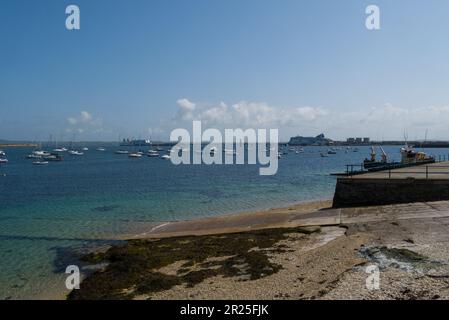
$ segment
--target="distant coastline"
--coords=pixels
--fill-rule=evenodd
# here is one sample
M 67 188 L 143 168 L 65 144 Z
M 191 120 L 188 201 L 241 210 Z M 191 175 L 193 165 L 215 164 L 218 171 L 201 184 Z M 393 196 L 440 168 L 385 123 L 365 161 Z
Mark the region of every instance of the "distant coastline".
M 0 148 L 37 148 L 38 146 L 37 144 L 31 143 L 0 143 Z

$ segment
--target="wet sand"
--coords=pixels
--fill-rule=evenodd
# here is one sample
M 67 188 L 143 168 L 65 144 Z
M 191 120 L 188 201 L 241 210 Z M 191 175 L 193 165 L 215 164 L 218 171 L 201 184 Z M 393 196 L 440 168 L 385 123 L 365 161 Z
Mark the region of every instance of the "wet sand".
M 336 212 L 331 210 L 332 200 L 318 200 L 320 201 L 302 202 L 287 207 L 277 208 L 216 216 L 200 219 L 184 221 L 176 221 L 162 222 L 145 232 L 135 235 L 124 235 L 121 239 L 157 238 L 192 235 L 201 235 L 240 232 L 245 231 L 279 227 L 292 227 L 300 225 L 304 226 L 309 225 L 329 225 L 338 224 L 334 217 L 328 214 Z M 313 213 L 313 221 L 306 221 L 311 213 Z M 301 218 L 301 222 L 295 221 Z

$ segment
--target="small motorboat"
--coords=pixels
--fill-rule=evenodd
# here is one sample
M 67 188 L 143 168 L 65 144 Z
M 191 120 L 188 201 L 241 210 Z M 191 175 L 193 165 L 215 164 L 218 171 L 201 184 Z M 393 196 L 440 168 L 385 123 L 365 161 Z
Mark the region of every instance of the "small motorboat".
M 0 158 L 0 164 L 4 164 L 8 163 L 8 159 L 4 158 Z
M 63 157 L 61 155 L 57 154 L 51 154 L 48 156 L 43 157 L 42 156 L 43 160 L 48 161 L 62 161 L 63 159 Z
M 142 157 L 142 154 L 140 153 L 130 153 L 128 156 L 128 157 L 133 158 L 138 158 Z
M 337 154 L 337 152 L 333 150 L 328 150 L 327 154 Z
M 115 151 L 115 154 L 129 154 L 129 151 L 125 150 L 119 150 Z
M 328 154 L 326 153 L 320 153 L 320 156 L 323 157 L 328 157 Z
M 155 150 L 149 150 L 147 154 L 148 157 L 159 157 L 159 153 Z
M 50 155 L 50 153 L 46 151 L 40 150 L 36 150 L 35 152 L 34 150 L 32 154 L 39 157 L 48 156 Z
M 67 149 L 63 147 L 64 148 L 57 148 L 52 151 L 54 152 L 65 152 L 69 150 Z
M 170 156 L 168 155 L 163 155 L 162 154 L 161 159 L 166 160 L 170 160 Z
M 34 160 L 33 165 L 46 165 L 50 162 L 46 161 L 35 161 Z
M 0 156 L 6 156 L 6 153 L 4 151 L 0 150 Z
M 37 155 L 33 153 L 26 156 L 27 159 L 39 159 L 43 157 L 38 155 Z
M 69 153 L 71 155 L 80 156 L 84 155 L 84 153 L 76 150 L 70 150 Z
M 106 150 L 104 147 L 100 147 L 95 150 L 97 151 L 102 151 L 102 152 Z
M 83 151 L 87 151 L 90 150 L 86 147 L 83 147 L 82 150 Z

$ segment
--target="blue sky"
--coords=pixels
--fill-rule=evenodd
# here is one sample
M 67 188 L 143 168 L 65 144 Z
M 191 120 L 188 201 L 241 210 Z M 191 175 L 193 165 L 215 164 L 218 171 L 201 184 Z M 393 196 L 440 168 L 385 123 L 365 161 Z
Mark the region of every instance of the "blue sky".
M 323 132 L 332 138 L 340 139 L 352 136 L 369 136 L 374 139 L 400 139 L 406 128 L 410 138 L 423 138 L 425 130 L 429 129 L 429 138 L 449 140 L 449 43 L 447 34 L 449 30 L 449 2 L 442 0 L 373 1 L 351 0 L 340 1 L 260 0 L 156 0 L 111 1 L 96 0 L 50 1 L 1 0 L 0 5 L 0 139 L 21 139 L 46 140 L 51 135 L 68 140 L 115 140 L 121 137 L 149 137 L 166 140 L 172 127 L 187 126 L 192 119 L 199 119 L 213 127 L 279 127 L 283 140 L 294 134 L 315 135 Z M 65 28 L 65 7 L 70 4 L 78 4 L 81 12 L 81 30 L 69 31 Z M 379 5 L 381 15 L 381 30 L 371 32 L 365 28 L 365 8 L 370 4 Z

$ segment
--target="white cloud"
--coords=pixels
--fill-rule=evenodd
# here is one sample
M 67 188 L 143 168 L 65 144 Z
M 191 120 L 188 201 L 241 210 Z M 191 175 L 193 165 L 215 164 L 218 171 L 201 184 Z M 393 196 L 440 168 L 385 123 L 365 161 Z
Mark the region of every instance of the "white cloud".
M 266 103 L 260 102 L 252 102 L 242 101 L 230 106 L 221 101 L 218 105 L 208 105 L 200 106 L 186 99 L 181 99 L 177 101 L 179 107 L 177 120 L 200 120 L 205 124 L 209 126 L 235 128 L 239 127 L 246 128 L 277 128 L 287 126 L 296 126 L 304 121 L 313 122 L 329 113 L 325 109 L 313 107 L 290 107 L 284 108 L 271 106 Z
M 449 106 L 400 107 L 387 103 L 383 105 L 369 108 L 363 107 L 357 110 L 335 111 L 325 108 L 308 106 L 290 107 L 275 107 L 263 102 L 253 102 L 243 101 L 230 105 L 223 102 L 213 105 L 204 105 L 192 102 L 187 99 L 179 99 L 178 103 L 179 109 L 175 121 L 176 125 L 182 125 L 188 129 L 191 120 L 201 120 L 205 126 L 221 129 L 226 128 L 278 128 L 283 141 L 296 134 L 307 135 L 315 135 L 322 132 L 331 138 L 338 140 L 356 136 L 365 136 L 376 140 L 403 139 L 404 130 L 408 132 L 409 139 L 424 139 L 425 131 L 429 131 L 428 139 L 449 139 Z
M 69 117 L 67 119 L 69 126 L 66 130 L 66 132 L 71 133 L 76 132 L 81 134 L 89 131 L 98 132 L 102 131 L 102 120 L 99 118 L 94 118 L 90 112 L 86 111 L 81 111 L 79 115 L 75 116 Z
M 193 111 L 195 108 L 196 104 L 192 102 L 185 98 L 181 99 L 179 99 L 178 98 L 177 103 L 179 107 L 185 110 Z
M 81 114 L 80 118 L 82 122 L 87 123 L 92 121 L 92 116 L 89 112 L 85 111 L 82 111 Z

